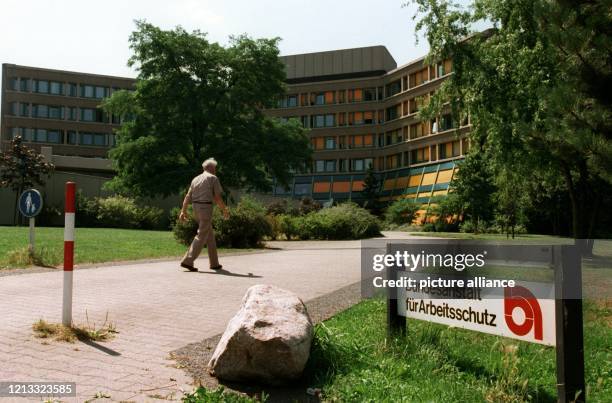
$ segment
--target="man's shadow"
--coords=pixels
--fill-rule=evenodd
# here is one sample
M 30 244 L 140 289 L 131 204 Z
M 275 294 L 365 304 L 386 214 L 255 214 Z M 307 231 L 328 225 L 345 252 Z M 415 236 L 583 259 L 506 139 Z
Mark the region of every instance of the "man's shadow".
M 243 274 L 235 273 L 222 269 L 218 269 L 220 270 L 216 270 L 198 271 L 198 273 L 203 274 L 207 274 L 222 275 L 235 277 L 254 278 L 261 278 L 262 276 L 252 274 L 254 273 Z

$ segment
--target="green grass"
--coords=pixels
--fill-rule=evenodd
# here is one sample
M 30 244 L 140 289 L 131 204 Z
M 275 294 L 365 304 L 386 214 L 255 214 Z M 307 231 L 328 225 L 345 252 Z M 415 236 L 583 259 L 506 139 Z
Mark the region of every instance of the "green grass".
M 208 390 L 203 387 L 199 387 L 193 392 L 185 395 L 183 398 L 183 403 L 251 403 L 264 402 L 268 399 L 265 394 L 255 397 L 251 397 L 231 392 L 226 391 L 222 385 L 213 390 Z
M 311 357 L 306 370 L 309 385 L 322 388 L 324 401 L 410 402 L 432 401 L 437 402 L 527 401 L 556 402 L 555 353 L 553 348 L 415 320 L 408 320 L 408 332 L 406 338 L 387 340 L 385 327 L 386 311 L 384 301 L 369 299 L 317 326 Z M 612 336 L 611 325 L 612 311 L 610 307 L 590 303 L 585 305 L 585 357 L 588 400 L 595 402 L 612 402 Z
M 175 240 L 171 231 L 153 231 L 103 228 L 77 228 L 75 234 L 75 263 L 79 264 L 170 257 L 178 257 L 185 253 L 186 247 Z M 28 227 L 10 227 L 2 226 L 0 230 L 0 268 L 15 267 L 22 267 L 27 265 Z M 57 266 L 63 263 L 63 228 L 51 227 L 36 228 L 35 239 L 36 252 L 41 256 L 43 265 Z M 226 249 L 220 249 L 220 253 L 229 251 Z

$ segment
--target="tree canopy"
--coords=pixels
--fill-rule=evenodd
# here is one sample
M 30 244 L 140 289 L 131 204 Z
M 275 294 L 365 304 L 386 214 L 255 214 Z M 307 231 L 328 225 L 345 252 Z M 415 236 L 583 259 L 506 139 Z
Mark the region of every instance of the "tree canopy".
M 50 175 L 54 169 L 54 165 L 45 161 L 44 157 L 33 149 L 23 145 L 21 136 L 17 135 L 12 139 L 8 150 L 4 152 L 0 152 L 0 187 L 4 187 L 11 188 L 15 193 L 15 200 L 14 221 L 17 222 L 17 200 L 19 196 L 23 191 L 36 185 L 44 185 L 46 177 Z
M 454 74 L 444 82 L 423 113 L 424 117 L 434 115 L 449 103 L 456 119 L 462 113 L 469 112 L 472 128 L 470 133 L 471 153 L 486 153 L 487 168 L 492 171 L 492 179 L 498 183 L 519 180 L 547 183 L 539 178 L 562 177 L 564 189 L 571 202 L 573 237 L 590 238 L 601 215 L 603 202 L 609 205 L 612 159 L 610 100 L 611 65 L 610 37 L 611 15 L 608 1 L 484 0 L 473 0 L 468 7 L 462 7 L 445 0 L 413 0 L 418 4 L 417 29 L 424 30 L 431 49 L 427 60 L 431 62 L 452 57 Z M 493 25 L 492 29 L 474 34 L 471 27 L 484 21 Z M 516 170 L 522 177 L 510 176 L 506 169 Z M 507 205 L 513 212 L 517 206 Z
M 130 37 L 130 46 L 133 52 L 128 64 L 138 70 L 135 91 L 117 91 L 102 104 L 104 109 L 125 119 L 117 134 L 117 144 L 109 153 L 118 174 L 109 185 L 116 190 L 147 196 L 175 194 L 185 189 L 192 177 L 200 173 L 202 160 L 214 156 L 219 162 L 218 173 L 226 186 L 263 190 L 270 189 L 273 177 L 281 184 L 288 183 L 292 171 L 302 169 L 310 157 L 309 139 L 298 121 L 281 122 L 266 116 L 262 111 L 275 105 L 284 92 L 285 67 L 279 59 L 278 39 L 252 39 L 246 36 L 232 37 L 227 47 L 207 41 L 206 34 L 199 31 L 189 32 L 180 27 L 173 30 L 163 30 L 143 21 L 136 21 L 137 28 Z

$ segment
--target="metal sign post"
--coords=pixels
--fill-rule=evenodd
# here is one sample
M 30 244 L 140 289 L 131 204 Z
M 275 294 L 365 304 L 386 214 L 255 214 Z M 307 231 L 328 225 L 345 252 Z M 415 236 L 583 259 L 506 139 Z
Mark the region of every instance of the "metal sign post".
M 29 250 L 30 254 L 34 254 L 35 242 L 35 216 L 41 212 L 43 204 L 43 200 L 39 191 L 35 189 L 27 189 L 20 195 L 18 203 L 18 209 L 23 216 L 29 218 Z

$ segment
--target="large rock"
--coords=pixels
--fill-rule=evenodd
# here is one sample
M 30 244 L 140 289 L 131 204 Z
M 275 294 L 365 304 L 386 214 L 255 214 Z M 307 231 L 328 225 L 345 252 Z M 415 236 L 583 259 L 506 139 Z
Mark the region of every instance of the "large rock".
M 313 333 L 313 326 L 304 304 L 297 295 L 289 291 L 270 285 L 256 285 L 249 288 L 243 299 L 240 310 L 230 321 L 216 348 L 208 365 L 211 374 L 221 379 L 240 382 L 253 381 L 271 384 L 280 384 L 300 377 L 308 359 Z

